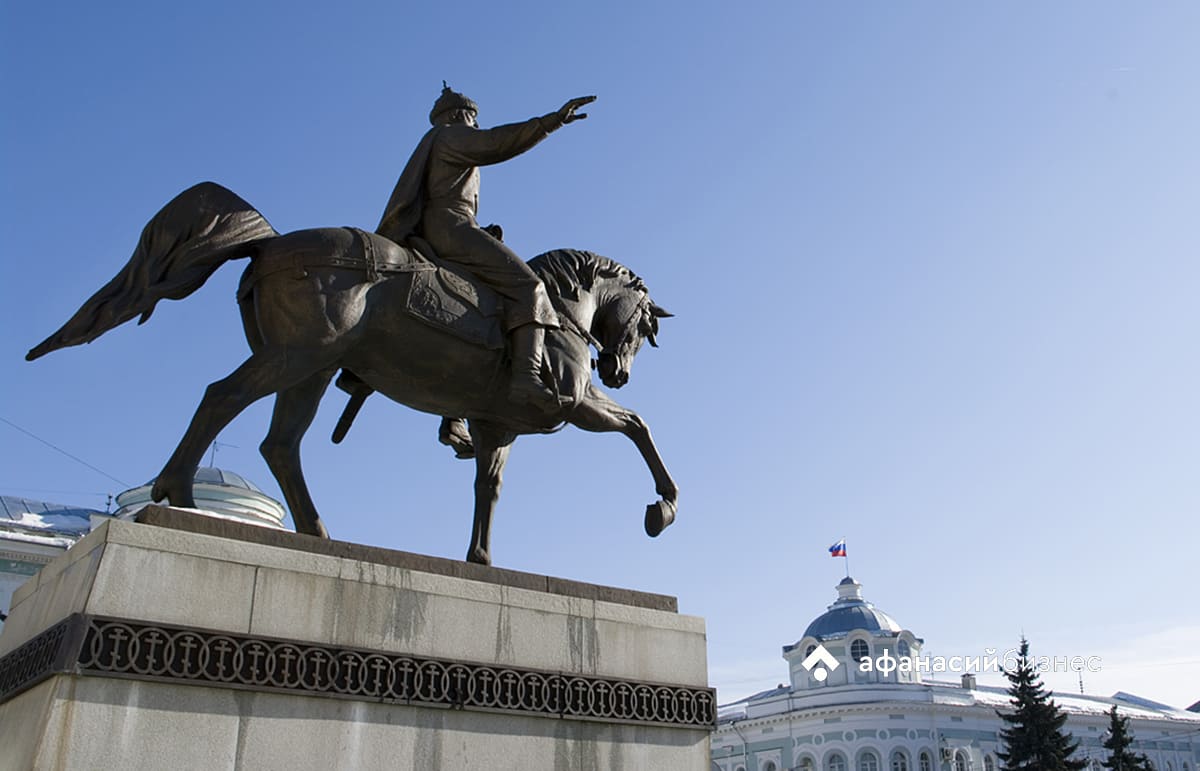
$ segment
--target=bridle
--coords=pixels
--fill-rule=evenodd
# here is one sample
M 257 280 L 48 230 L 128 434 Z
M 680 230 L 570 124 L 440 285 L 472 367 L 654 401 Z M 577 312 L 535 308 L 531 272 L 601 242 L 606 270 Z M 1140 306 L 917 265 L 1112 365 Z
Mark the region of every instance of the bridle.
M 578 335 L 587 344 L 596 350 L 598 358 L 607 355 L 616 356 L 620 348 L 620 342 L 612 346 L 605 346 L 569 312 L 558 297 L 552 294 L 550 298 L 552 304 L 559 316 L 561 321 L 566 322 L 562 326 Z M 649 297 L 643 293 L 643 297 L 625 321 L 626 326 L 636 317 L 645 316 L 650 302 Z

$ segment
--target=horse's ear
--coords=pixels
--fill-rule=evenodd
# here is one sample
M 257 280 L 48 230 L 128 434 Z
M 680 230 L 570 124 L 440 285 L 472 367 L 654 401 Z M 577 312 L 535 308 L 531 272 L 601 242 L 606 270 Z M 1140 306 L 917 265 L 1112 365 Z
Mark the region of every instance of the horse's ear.
M 655 303 L 651 303 L 650 311 L 653 316 L 657 318 L 667 318 L 675 316 Z
M 659 347 L 656 338 L 659 326 L 657 316 L 650 315 L 645 318 L 639 326 L 639 330 L 652 347 Z

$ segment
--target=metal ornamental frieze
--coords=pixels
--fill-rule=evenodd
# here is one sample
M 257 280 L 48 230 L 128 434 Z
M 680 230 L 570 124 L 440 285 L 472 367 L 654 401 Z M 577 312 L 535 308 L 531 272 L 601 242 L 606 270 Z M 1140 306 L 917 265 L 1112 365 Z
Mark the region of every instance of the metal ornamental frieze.
M 579 110 L 596 97 L 571 98 L 558 110 L 525 121 L 480 129 L 477 103 L 444 85 L 429 115 L 431 125 L 403 169 L 375 232 L 325 227 L 280 234 L 256 208 L 223 186 L 204 181 L 179 194 L 149 221 L 130 260 L 107 285 L 96 292 L 63 327 L 26 354 L 31 361 L 59 348 L 86 343 L 134 317 L 146 322 L 159 300 L 187 298 L 228 260 L 250 258 L 237 295 L 250 355 L 232 374 L 209 385 L 180 443 L 153 482 L 152 498 L 181 508 L 195 508 L 193 476 L 208 447 L 234 418 L 263 396 L 275 395 L 274 415 L 261 451 L 282 492 L 298 532 L 328 539 L 329 535 L 308 490 L 300 463 L 300 443 L 331 380 L 351 395 L 332 438 L 342 440 L 365 401 L 373 392 L 442 418 L 439 440 L 476 464 L 474 517 L 466 560 L 491 565 L 490 533 L 504 468 L 513 442 L 520 435 L 554 432 L 569 423 L 589 432 L 620 432 L 632 441 L 649 469 L 659 498 L 646 508 L 642 526 L 654 538 L 676 519 L 678 491 L 641 416 L 617 404 L 593 382 L 593 370 L 607 388 L 624 387 L 643 341 L 656 346 L 660 319 L 672 315 L 652 301 L 644 283 L 627 267 L 592 252 L 555 248 L 527 262 L 504 243 L 501 226 L 477 224 L 481 167 L 516 158 L 562 128 L 588 116 Z
M 73 616 L 56 624 L 12 651 L 0 658 L 0 703 L 36 684 L 46 677 L 69 666 L 68 650 L 73 636 L 71 632 L 79 627 L 79 616 Z
M 544 717 L 710 730 L 716 726 L 716 706 L 714 689 L 492 665 L 169 626 L 113 618 L 76 616 L 74 622 L 82 625 L 77 654 L 57 670 L 84 674 L 410 705 L 501 712 Z M 7 677 L 10 669 L 20 672 L 27 684 L 53 673 L 55 657 L 41 652 L 60 644 L 68 623 L 62 623 L 55 641 L 38 638 L 0 660 L 0 701 L 24 688 L 15 678 L 11 689 Z

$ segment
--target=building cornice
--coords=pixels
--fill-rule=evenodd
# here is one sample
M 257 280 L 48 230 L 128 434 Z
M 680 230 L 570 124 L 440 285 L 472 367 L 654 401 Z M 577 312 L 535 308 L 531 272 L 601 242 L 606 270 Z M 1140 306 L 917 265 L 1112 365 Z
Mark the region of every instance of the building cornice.
M 28 552 L 20 552 L 0 549 L 0 559 L 7 560 L 44 565 L 49 563 L 59 555 L 56 554 L 43 554 Z M 61 553 L 61 549 L 56 550 Z
M 781 709 L 769 714 L 736 717 L 732 720 L 720 720 L 715 732 L 720 733 L 735 723 L 740 727 L 754 728 L 799 720 L 814 720 L 852 715 L 895 714 L 902 713 L 950 717 L 957 716 L 975 719 L 989 719 L 1005 707 L 980 702 L 958 703 L 933 700 L 934 691 L 926 687 L 923 699 L 901 699 L 873 698 L 863 689 L 864 701 L 847 701 L 810 706 L 795 703 L 802 697 L 780 696 L 764 702 Z M 1134 720 L 1147 727 L 1162 724 L 1175 728 L 1199 728 L 1200 721 L 1172 715 L 1134 715 Z M 1082 722 L 1094 721 L 1099 724 L 1108 720 L 1107 714 L 1102 712 L 1082 712 L 1067 709 L 1070 719 Z M 852 697 L 852 692 L 844 695 Z

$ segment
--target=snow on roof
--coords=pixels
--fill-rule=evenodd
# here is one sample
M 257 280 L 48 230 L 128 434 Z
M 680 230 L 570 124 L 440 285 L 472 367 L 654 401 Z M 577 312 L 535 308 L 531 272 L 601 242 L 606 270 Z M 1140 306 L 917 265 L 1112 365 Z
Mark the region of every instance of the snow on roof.
M 718 709 L 718 723 L 722 723 L 741 719 L 745 717 L 746 713 L 746 708 L 744 702 L 735 707 L 727 707 Z
M 89 532 L 91 515 L 102 513 L 93 510 L 9 496 L 0 496 L 0 526 L 12 526 L 23 530 L 46 531 L 76 535 L 81 535 Z
M 1122 715 L 1141 718 L 1169 718 L 1200 722 L 1199 718 L 1179 709 L 1121 692 L 1109 697 L 1057 692 L 1050 693 L 1057 706 L 1070 713 L 1085 715 L 1107 714 L 1115 704 Z M 1011 698 L 1004 688 L 992 686 L 978 686 L 970 692 L 977 704 L 999 707 L 1009 707 Z M 942 697 L 935 691 L 935 701 L 953 701 L 948 695 Z M 942 686 L 952 688 L 956 686 Z
M 1170 706 L 1165 704 L 1141 697 L 1123 691 L 1119 691 L 1111 697 L 1114 700 L 1159 711 L 1176 711 L 1176 708 Z
M 1098 716 L 1106 714 L 1115 704 L 1122 715 L 1142 719 L 1179 720 L 1200 725 L 1200 715 L 1122 692 L 1109 697 L 1069 693 L 1051 692 L 1051 696 L 1059 707 L 1070 714 Z M 922 684 L 886 686 L 900 694 L 904 692 L 926 691 L 934 703 L 959 707 L 980 706 L 1002 709 L 1012 707 L 1006 688 L 995 686 L 976 686 L 967 690 L 958 683 L 931 681 Z M 757 693 L 718 707 L 718 722 L 741 719 L 747 716 L 749 707 L 757 702 L 765 702 L 790 690 L 786 685 Z M 825 695 L 832 696 L 842 689 L 836 687 L 821 691 Z M 845 690 L 847 699 L 852 699 L 858 687 Z
M 43 533 L 0 528 L 0 542 L 7 541 L 29 543 L 66 549 L 70 547 L 79 540 L 79 536 L 65 535 L 56 535 L 49 532 Z

